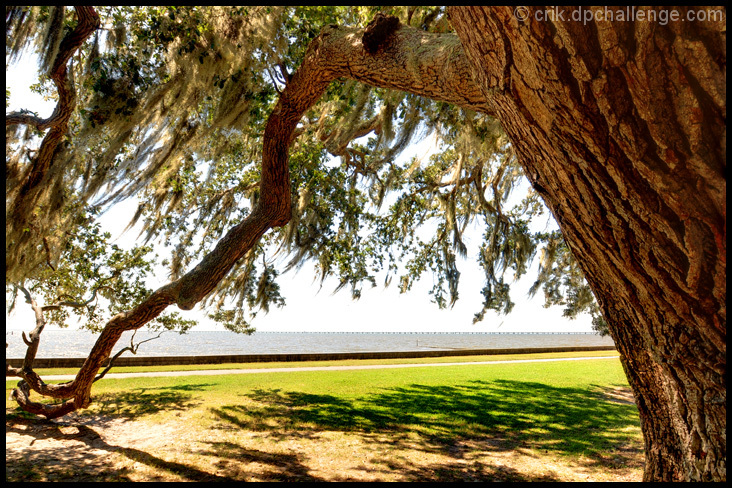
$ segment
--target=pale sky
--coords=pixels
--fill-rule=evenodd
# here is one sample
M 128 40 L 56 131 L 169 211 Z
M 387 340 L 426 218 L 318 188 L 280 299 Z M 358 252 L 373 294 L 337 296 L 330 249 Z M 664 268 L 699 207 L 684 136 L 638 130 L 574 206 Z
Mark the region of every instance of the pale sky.
M 268 314 L 259 313 L 253 324 L 259 331 L 299 331 L 358 332 L 362 331 L 449 332 L 591 332 L 591 317 L 585 313 L 574 321 L 563 317 L 561 307 L 543 308 L 543 296 L 540 291 L 533 300 L 528 300 L 526 293 L 537 275 L 538 259 L 534 260 L 532 267 L 523 279 L 512 285 L 511 297 L 516 304 L 512 313 L 506 317 L 489 311 L 482 322 L 472 325 L 473 315 L 480 310 L 482 297 L 480 291 L 483 286 L 482 270 L 475 259 L 478 244 L 470 245 L 470 236 L 465 236 L 469 251 L 467 261 L 457 261 L 461 275 L 459 291 L 460 298 L 452 309 L 441 310 L 431 301 L 427 291 L 432 287 L 432 277 L 428 274 L 406 294 L 399 294 L 396 278 L 389 288 L 364 289 L 361 300 L 352 301 L 347 287 L 336 295 L 331 294 L 338 282 L 334 279 L 326 280 L 321 290 L 319 281 L 313 281 L 313 267 L 307 264 L 297 273 L 291 272 L 279 277 L 281 292 L 288 304 L 282 309 L 272 308 Z M 22 61 L 6 68 L 6 85 L 11 91 L 10 104 L 6 110 L 11 111 L 24 108 L 36 111 L 42 117 L 50 115 L 54 106 L 28 90 L 28 86 L 36 82 L 35 64 Z M 124 246 L 138 234 L 133 230 L 119 238 L 120 222 L 128 222 L 136 207 L 135 201 L 127 201 L 112 209 L 102 218 L 103 225 L 117 240 L 117 245 Z M 33 328 L 33 315 L 28 305 L 20 300 L 13 315 L 7 317 L 6 329 L 20 329 L 29 330 Z M 184 318 L 200 320 L 196 330 L 221 330 L 220 326 L 207 318 L 201 310 L 179 311 Z M 157 280 L 148 282 L 148 286 L 154 289 L 165 284 L 166 273 L 162 269 Z M 430 148 L 427 140 L 422 146 L 406 150 L 405 155 L 422 154 Z

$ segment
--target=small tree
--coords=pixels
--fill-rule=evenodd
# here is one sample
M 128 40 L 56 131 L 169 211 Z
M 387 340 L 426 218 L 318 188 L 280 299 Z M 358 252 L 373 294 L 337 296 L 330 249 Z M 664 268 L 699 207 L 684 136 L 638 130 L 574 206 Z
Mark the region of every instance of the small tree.
M 67 327 L 70 317 L 80 321 L 83 328 L 99 333 L 111 317 L 126 310 L 130 303 L 138 303 L 152 292 L 144 286 L 147 275 L 152 271 L 154 260 L 148 257 L 152 250 L 151 246 L 135 247 L 128 252 L 109 242 L 110 234 L 101 232 L 99 225 L 89 213 L 80 215 L 82 220 L 74 225 L 75 233 L 68 235 L 58 259 L 53 263 L 48 261 L 40 265 L 21 282 L 10 285 L 9 311 L 16 307 L 18 299 L 22 298 L 34 311 L 35 327 L 27 336 L 24 331 L 22 337 L 27 347 L 22 368 L 16 368 L 6 365 L 6 376 L 15 376 L 23 378 L 12 395 L 24 410 L 45 416 L 50 413 L 49 406 L 29 400 L 31 385 L 39 382 L 39 376 L 33 372 L 33 364 L 40 342 L 41 334 L 48 322 Z M 183 320 L 177 312 L 160 314 L 147 324 L 148 329 L 155 331 L 175 330 L 183 334 L 194 325 L 195 321 Z M 122 353 L 128 351 L 135 353 L 144 340 L 136 344 L 131 340 L 130 345 L 120 350 L 110 361 L 107 368 L 94 379 L 102 377 Z M 53 406 L 54 413 L 76 410 L 75 405 L 70 403 Z M 44 241 L 44 250 L 50 253 L 48 246 Z

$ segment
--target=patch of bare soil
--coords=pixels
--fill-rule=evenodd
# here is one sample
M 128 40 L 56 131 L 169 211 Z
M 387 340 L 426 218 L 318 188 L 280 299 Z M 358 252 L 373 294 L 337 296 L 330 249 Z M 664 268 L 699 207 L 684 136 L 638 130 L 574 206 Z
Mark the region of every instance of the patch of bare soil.
M 19 419 L 6 417 L 6 481 L 404 481 L 641 481 L 644 456 L 638 446 L 614 452 L 604 460 L 568 458 L 503 439 L 461 440 L 449 445 L 428 445 L 415 434 L 407 432 L 400 436 L 367 434 L 360 432 L 252 432 L 221 424 L 202 431 L 192 419 L 181 416 L 164 423 L 103 417 L 69 416 L 55 422 Z
M 603 392 L 605 399 L 613 403 L 622 404 L 635 404 L 635 398 L 632 392 L 629 388 L 617 387 L 608 389 Z
M 121 481 L 132 480 L 137 477 L 125 467 L 120 468 L 119 461 L 126 457 L 125 452 L 132 456 L 135 450 L 131 446 L 150 448 L 160 443 L 161 439 L 174 438 L 172 426 L 146 424 L 111 418 L 66 416 L 65 420 L 53 422 L 40 420 L 6 419 L 6 481 L 32 480 L 39 481 Z

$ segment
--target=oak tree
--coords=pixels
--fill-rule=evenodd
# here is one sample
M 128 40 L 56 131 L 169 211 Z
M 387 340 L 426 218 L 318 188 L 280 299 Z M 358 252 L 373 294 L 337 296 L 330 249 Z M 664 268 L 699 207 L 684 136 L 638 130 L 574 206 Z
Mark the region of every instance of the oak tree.
M 457 300 L 457 255 L 467 252 L 461 236 L 475 220 L 485 228 L 478 260 L 486 275 L 484 310 L 510 311 L 509 280 L 525 273 L 530 258 L 541 252 L 542 265 L 535 290 L 543 287 L 548 303 L 564 303 L 570 315 L 589 308 L 608 326 L 637 401 L 646 442 L 646 480 L 726 479 L 726 209 L 725 205 L 726 65 L 724 9 L 674 8 L 676 15 L 696 22 L 663 22 L 661 9 L 641 9 L 643 17 L 621 18 L 622 9 L 566 9 L 566 18 L 537 9 L 469 7 L 392 9 L 389 16 L 368 8 L 105 8 L 6 8 L 6 46 L 11 57 L 36 42 L 45 77 L 38 89 L 56 96 L 57 108 L 48 119 L 25 111 L 6 114 L 6 280 L 32 300 L 26 284 L 66 259 L 63 250 L 78 231 L 79 217 L 135 194 L 142 202 L 134 219 L 144 221 L 148 238 L 171 246 L 171 280 L 102 323 L 100 336 L 73 382 L 49 386 L 32 369 L 32 353 L 24 368 L 7 372 L 23 378 L 15 395 L 22 408 L 51 418 L 89 405 L 93 379 L 123 332 L 143 327 L 174 304 L 185 311 L 202 302 L 214 308 L 213 315 L 234 330 L 249 330 L 245 309 L 281 304 L 272 255 L 288 253 L 291 267 L 312 259 L 322 277 L 333 275 L 357 297 L 364 283 L 375 283 L 377 274 L 398 275 L 404 291 L 428 268 L 437 275 L 433 298 L 442 307 Z M 419 131 L 435 131 L 442 139 L 441 150 L 428 161 L 395 159 Z M 543 212 L 542 200 L 556 219 L 562 233 L 530 231 L 529 222 Z M 533 187 L 519 205 L 508 208 L 506 200 L 524 173 Z M 30 401 L 30 390 L 65 401 L 48 405 Z M 414 230 L 426 226 L 426 240 Z

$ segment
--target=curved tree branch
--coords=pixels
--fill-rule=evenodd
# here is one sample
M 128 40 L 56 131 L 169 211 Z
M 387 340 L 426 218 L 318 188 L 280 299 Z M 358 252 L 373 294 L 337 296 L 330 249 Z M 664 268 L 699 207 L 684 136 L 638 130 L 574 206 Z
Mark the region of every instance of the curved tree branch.
M 135 332 L 130 339 L 130 345 L 123 348 L 118 351 L 114 356 L 110 358 L 108 363 L 104 370 L 95 377 L 94 382 L 95 382 L 101 379 L 111 370 L 114 365 L 115 361 L 125 352 L 130 352 L 136 355 L 139 348 L 143 343 L 158 339 L 166 331 L 161 331 L 157 336 L 143 340 L 136 344 L 134 342 Z
M 132 310 L 118 314 L 109 321 L 73 381 L 59 385 L 45 385 L 36 374 L 25 374 L 25 380 L 32 389 L 46 396 L 71 398 L 75 400 L 47 410 L 40 409 L 22 397 L 22 390 L 19 398 L 41 415 L 52 418 L 89 405 L 91 387 L 97 372 L 124 331 L 138 329 L 156 317 L 169 305 L 176 304 L 183 310 L 189 310 L 213 290 L 232 268 L 259 240 L 271 228 L 285 225 L 291 218 L 290 179 L 288 165 L 288 151 L 296 133 L 297 126 L 304 113 L 318 101 L 330 83 L 338 78 L 345 77 L 380 87 L 402 90 L 485 113 L 492 111 L 478 85 L 473 82 L 467 61 L 457 36 L 448 34 L 432 34 L 396 24 L 390 19 L 380 15 L 365 29 L 328 27 L 311 43 L 301 66 L 290 78 L 268 120 L 264 133 L 260 195 L 250 215 L 230 230 L 198 265 L 179 279 L 160 288 Z M 373 39 L 367 52 L 362 41 L 364 34 L 378 26 L 379 22 L 388 22 L 388 27 Z
M 59 125 L 66 125 L 75 105 L 75 90 L 67 75 L 67 64 L 70 58 L 99 26 L 101 20 L 92 6 L 77 6 L 76 10 L 78 21 L 74 30 L 67 34 L 61 43 L 58 53 L 48 74 L 49 78 L 53 81 L 57 89 L 59 100 L 51 116 L 45 119 L 23 111 L 6 114 L 6 127 L 19 124 L 30 125 L 41 131 Z
M 30 401 L 30 388 L 28 383 L 24 380 L 19 383 L 17 388 L 12 391 L 11 396 L 18 404 L 22 409 L 30 413 L 44 416 L 49 419 L 60 417 L 76 410 L 79 408 L 74 399 L 69 400 L 60 404 L 44 404 L 37 402 Z
M 45 119 L 23 112 L 17 112 L 6 115 L 6 128 L 14 125 L 23 124 L 31 126 L 40 131 L 48 130 L 39 148 L 22 175 L 21 183 L 6 196 L 7 207 L 6 212 L 6 235 L 17 229 L 32 228 L 31 222 L 36 199 L 40 192 L 41 184 L 52 166 L 59 147 L 68 130 L 69 121 L 76 103 L 76 95 L 73 83 L 69 76 L 67 65 L 70 58 L 99 26 L 99 16 L 93 8 L 88 6 L 78 6 L 76 9 L 78 20 L 76 27 L 64 37 L 48 75 L 55 85 L 58 93 L 58 102 L 51 116 Z

